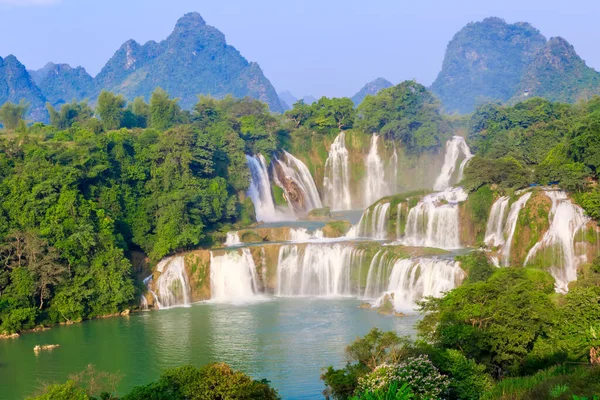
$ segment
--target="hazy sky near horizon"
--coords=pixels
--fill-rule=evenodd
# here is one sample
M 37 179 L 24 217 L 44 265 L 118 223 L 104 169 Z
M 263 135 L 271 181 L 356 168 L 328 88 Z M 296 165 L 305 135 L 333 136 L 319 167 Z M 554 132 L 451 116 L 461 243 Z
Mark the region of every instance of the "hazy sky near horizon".
M 91 75 L 96 75 L 121 44 L 130 38 L 144 44 L 148 40 L 161 41 L 171 32 L 178 18 L 190 11 L 198 11 L 208 24 L 216 27 L 224 33 L 228 42 L 239 50 L 249 61 L 257 61 L 278 92 L 289 90 L 298 97 L 309 94 L 316 96 L 351 96 L 367 82 L 381 76 L 395 83 L 411 78 L 429 86 L 440 70 L 446 46 L 454 34 L 466 24 L 490 16 L 499 16 L 508 22 L 529 21 L 547 37 L 561 36 L 574 45 L 577 52 L 590 66 L 600 70 L 600 31 L 597 20 L 600 15 L 600 2 L 592 0 L 514 0 L 492 1 L 470 0 L 422 0 L 418 1 L 384 0 L 359 1 L 349 0 L 307 0 L 301 1 L 251 0 L 203 1 L 183 0 L 0 0 L 0 57 L 13 54 L 30 69 L 42 68 L 49 61 L 85 67 Z

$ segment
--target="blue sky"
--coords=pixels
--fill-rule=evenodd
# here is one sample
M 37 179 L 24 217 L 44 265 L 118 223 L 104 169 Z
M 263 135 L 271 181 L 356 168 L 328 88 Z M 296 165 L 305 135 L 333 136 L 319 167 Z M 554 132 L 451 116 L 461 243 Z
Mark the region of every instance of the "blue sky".
M 368 81 L 380 76 L 396 83 L 406 79 L 416 79 L 427 86 L 434 80 L 441 66 L 446 45 L 456 31 L 467 23 L 491 16 L 500 16 L 509 22 L 529 21 L 547 37 L 564 36 L 590 66 L 600 70 L 600 31 L 597 20 L 600 15 L 600 3 L 596 0 L 506 0 L 500 1 L 448 0 L 376 0 L 364 1 L 342 0 L 311 0 L 295 1 L 269 0 L 211 0 L 0 0 L 0 56 L 15 54 L 29 69 L 38 69 L 50 61 L 81 65 L 94 76 L 124 41 L 131 38 L 143 43 L 149 40 L 162 40 L 170 33 L 178 18 L 190 11 L 198 11 L 209 24 L 215 26 L 225 34 L 229 44 L 234 45 L 249 61 L 257 61 L 278 91 L 289 89 L 297 96 L 309 94 L 316 96 L 351 96 Z

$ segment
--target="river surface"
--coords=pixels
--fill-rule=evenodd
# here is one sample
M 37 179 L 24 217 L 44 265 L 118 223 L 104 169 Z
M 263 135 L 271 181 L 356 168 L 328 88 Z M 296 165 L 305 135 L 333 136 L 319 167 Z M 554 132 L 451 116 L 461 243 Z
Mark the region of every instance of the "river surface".
M 414 315 L 401 318 L 380 315 L 373 311 L 357 308 L 360 302 L 355 299 L 331 299 L 293 298 L 269 300 L 252 304 L 234 305 L 203 303 L 191 307 L 139 313 L 130 316 L 95 320 L 69 326 L 59 326 L 44 332 L 24 334 L 18 339 L 0 340 L 0 399 L 21 399 L 34 393 L 42 382 L 63 382 L 72 374 L 80 372 L 89 364 L 93 364 L 96 370 L 122 374 L 123 378 L 118 388 L 120 394 L 124 394 L 134 386 L 148 383 L 158 378 L 161 370 L 186 364 L 198 366 L 217 361 L 224 362 L 255 377 L 268 379 L 284 399 L 322 399 L 323 384 L 319 379 L 322 368 L 329 365 L 341 367 L 345 364 L 344 349 L 348 344 L 374 327 L 386 330 L 394 330 L 403 335 L 413 335 L 418 316 Z M 33 347 L 39 344 L 60 344 L 59 348 L 34 355 Z

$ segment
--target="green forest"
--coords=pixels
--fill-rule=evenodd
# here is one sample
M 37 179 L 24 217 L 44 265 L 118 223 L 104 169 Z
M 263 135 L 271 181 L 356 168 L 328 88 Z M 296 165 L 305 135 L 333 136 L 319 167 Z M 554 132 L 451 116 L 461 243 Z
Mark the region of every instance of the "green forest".
M 72 323 L 134 309 L 143 289 L 144 272 L 134 261 L 142 255 L 155 263 L 167 255 L 222 242 L 227 231 L 256 223 L 252 204 L 245 194 L 250 177 L 245 155 L 261 153 L 267 157 L 284 150 L 299 148 L 308 136 L 313 144 L 344 130 L 379 134 L 414 154 L 441 150 L 450 134 L 463 134 L 475 155 L 466 168 L 462 185 L 490 208 L 492 197 L 480 193 L 510 194 L 531 186 L 555 184 L 568 191 L 592 219 L 600 220 L 600 97 L 572 105 L 535 98 L 514 105 L 486 104 L 467 117 L 445 116 L 436 97 L 422 85 L 410 80 L 366 98 L 357 109 L 350 99 L 323 98 L 309 106 L 301 101 L 283 115 L 273 114 L 259 100 L 201 97 L 191 111 L 184 109 L 162 89 L 156 90 L 147 104 L 142 97 L 128 103 L 122 96 L 103 91 L 94 109 L 86 102 L 73 102 L 56 109 L 48 104 L 51 124 L 26 124 L 27 104 L 4 103 L 0 110 L 0 229 L 0 333 L 11 334 L 60 323 Z M 600 394 L 600 259 L 585 265 L 567 294 L 555 294 L 553 277 L 543 269 L 518 267 L 494 268 L 483 253 L 475 250 L 461 259 L 468 276 L 464 284 L 440 298 L 425 298 L 420 304 L 421 320 L 415 340 L 375 330 L 347 347 L 348 364 L 340 369 L 331 366 L 322 371 L 327 397 L 333 399 L 580 399 Z M 255 381 L 220 364 L 197 369 L 190 366 L 164 372 L 159 381 L 135 389 L 123 399 L 278 398 L 266 381 Z M 110 389 L 101 391 L 72 380 L 66 384 L 48 387 L 40 399 L 114 398 Z M 193 394 L 205 387 L 223 387 L 222 396 L 204 397 Z

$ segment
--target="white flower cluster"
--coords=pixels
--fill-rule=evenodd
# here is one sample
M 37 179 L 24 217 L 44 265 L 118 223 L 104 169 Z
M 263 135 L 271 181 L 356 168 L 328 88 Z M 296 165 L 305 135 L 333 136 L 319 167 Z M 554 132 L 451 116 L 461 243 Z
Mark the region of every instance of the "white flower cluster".
M 421 355 L 417 357 L 411 357 L 399 364 L 393 365 L 387 364 L 383 364 L 374 369 L 371 373 L 359 379 L 358 388 L 357 393 L 371 392 L 375 392 L 380 389 L 385 390 L 392 382 L 397 382 L 401 385 L 405 383 L 410 386 L 417 399 L 425 399 L 430 400 L 443 398 L 449 387 L 450 382 L 448 377 L 440 373 L 439 371 L 426 356 Z

